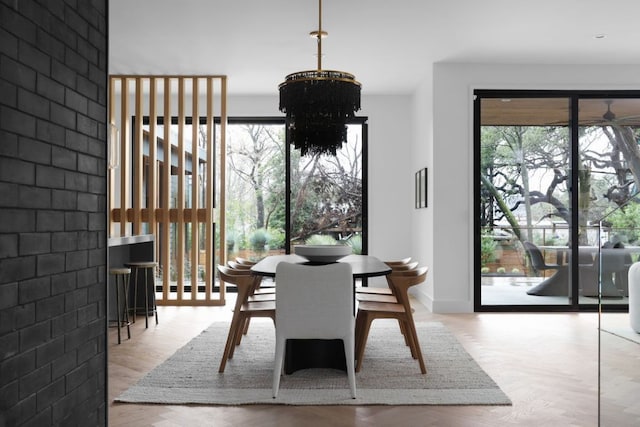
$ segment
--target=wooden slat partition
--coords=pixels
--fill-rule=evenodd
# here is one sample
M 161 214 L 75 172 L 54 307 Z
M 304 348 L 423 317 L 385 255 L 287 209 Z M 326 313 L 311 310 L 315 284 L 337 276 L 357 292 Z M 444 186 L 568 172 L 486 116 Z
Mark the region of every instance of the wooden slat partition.
M 139 76 L 111 76 L 109 90 L 109 123 L 119 128 L 120 165 L 110 171 L 111 193 L 109 199 L 109 229 L 112 237 L 149 233 L 156 235 L 156 259 L 159 263 L 159 273 L 162 278 L 162 292 L 156 294 L 157 303 L 163 305 L 224 305 L 225 290 L 223 286 L 215 293 L 215 264 L 225 263 L 224 208 L 226 134 L 226 76 Z M 220 126 L 216 128 L 216 119 L 220 120 Z M 216 187 L 222 193 L 216 195 Z M 220 234 L 216 240 L 216 229 Z

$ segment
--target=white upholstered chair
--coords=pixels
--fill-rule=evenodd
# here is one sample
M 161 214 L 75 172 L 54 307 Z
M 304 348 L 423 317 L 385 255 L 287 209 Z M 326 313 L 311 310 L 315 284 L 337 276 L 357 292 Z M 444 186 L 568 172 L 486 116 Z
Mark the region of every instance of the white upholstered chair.
M 312 266 L 280 262 L 276 270 L 277 287 L 276 296 L 276 350 L 273 381 L 273 398 L 277 397 L 283 365 L 286 339 L 343 339 L 346 360 L 347 373 L 352 398 L 356 398 L 355 365 L 354 361 L 355 337 L 355 324 L 353 300 L 353 279 L 351 266 L 346 263 L 338 263 L 316 266 Z
M 629 311 L 630 325 L 634 331 L 640 334 L 640 262 L 636 262 L 631 265 L 628 274 Z

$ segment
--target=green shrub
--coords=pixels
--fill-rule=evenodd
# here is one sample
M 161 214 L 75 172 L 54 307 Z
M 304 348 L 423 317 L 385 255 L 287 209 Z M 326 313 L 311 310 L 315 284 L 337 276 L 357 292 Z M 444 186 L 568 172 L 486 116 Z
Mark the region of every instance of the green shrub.
M 261 228 L 256 230 L 251 234 L 249 239 L 250 243 L 252 249 L 257 252 L 261 252 L 265 250 L 266 245 L 269 239 L 268 232 L 267 234 L 266 230 Z
M 360 235 L 352 235 L 346 242 L 347 245 L 351 247 L 353 255 L 354 254 L 361 254 L 362 252 L 362 236 Z
M 268 244 L 271 249 L 283 249 L 285 246 L 285 234 L 283 231 L 274 229 L 269 229 L 267 233 L 268 235 Z
M 640 238 L 640 204 L 636 203 L 630 203 L 622 209 L 616 211 L 609 215 L 607 219 L 611 224 L 611 227 L 613 231 L 617 236 L 619 240 L 631 243 L 637 242 Z
M 233 252 L 236 241 L 237 235 L 235 231 L 228 231 L 226 237 L 226 242 L 227 250 L 229 253 Z
M 486 264 L 494 262 L 496 259 L 496 250 L 497 244 L 493 238 L 490 234 L 483 234 L 481 237 L 481 266 L 485 266 Z

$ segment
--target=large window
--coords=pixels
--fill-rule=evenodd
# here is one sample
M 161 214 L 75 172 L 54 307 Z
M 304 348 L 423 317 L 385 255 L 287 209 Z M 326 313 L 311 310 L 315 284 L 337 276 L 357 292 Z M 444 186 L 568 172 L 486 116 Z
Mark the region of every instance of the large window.
M 517 307 L 540 310 L 596 309 L 601 295 L 604 306 L 626 308 L 628 301 L 627 269 L 640 255 L 640 204 L 635 196 L 640 180 L 640 153 L 638 142 L 640 126 L 640 93 L 560 92 L 477 91 L 475 105 L 476 183 L 476 260 L 475 301 L 476 310 L 512 310 Z
M 354 253 L 366 253 L 366 128 L 365 119 L 359 119 L 348 125 L 348 142 L 338 151 L 336 156 L 318 155 L 301 157 L 299 151 L 294 149 L 286 150 L 284 118 L 263 119 L 257 118 L 230 118 L 227 130 L 226 246 L 229 260 L 238 257 L 257 260 L 269 254 L 292 252 L 292 246 L 299 244 L 331 244 L 340 242 L 351 245 Z

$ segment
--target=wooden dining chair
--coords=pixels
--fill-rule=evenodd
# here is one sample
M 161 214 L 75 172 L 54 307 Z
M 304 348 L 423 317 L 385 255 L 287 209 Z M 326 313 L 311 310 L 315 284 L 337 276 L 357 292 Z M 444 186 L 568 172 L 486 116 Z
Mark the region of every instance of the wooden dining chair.
M 254 286 L 254 276 L 250 274 L 242 274 L 234 273 L 229 267 L 218 265 L 218 273 L 220 280 L 228 284 L 236 285 L 238 293 L 233 313 L 228 335 L 219 368 L 219 372 L 224 372 L 227 360 L 232 358 L 236 346 L 239 345 L 243 334 L 246 333 L 248 323 L 252 317 L 270 317 L 275 323 L 275 300 L 249 303 L 247 299 Z
M 275 290 L 273 287 L 267 288 L 262 288 L 262 284 L 263 276 L 255 274 L 250 270 L 244 269 L 238 269 L 231 267 L 227 266 L 228 274 L 235 275 L 245 275 L 253 277 L 254 285 L 250 292 L 248 301 L 252 302 L 255 301 L 261 301 L 271 299 L 275 299 Z
M 277 265 L 276 276 L 278 283 L 278 289 L 276 303 L 276 355 L 274 364 L 273 383 L 272 387 L 273 397 L 277 397 L 284 360 L 285 346 L 287 339 L 314 339 L 327 340 L 338 339 L 343 341 L 349 387 L 352 398 L 356 398 L 355 363 L 355 324 L 352 301 L 353 283 L 352 267 L 347 263 L 337 263 L 314 266 L 282 262 Z
M 236 269 L 229 267 L 227 267 L 226 273 L 232 275 L 237 276 L 239 275 L 252 277 L 253 283 L 248 295 L 244 298 L 246 303 L 250 303 L 270 301 L 275 301 L 275 289 L 273 288 L 261 289 L 262 276 L 253 274 L 250 270 L 242 269 Z M 242 334 L 237 337 L 237 345 L 239 345 L 242 335 L 247 335 L 250 322 L 250 318 L 246 318 L 242 327 Z
M 255 275 L 255 283 L 256 285 L 252 291 L 250 295 L 267 294 L 274 294 L 275 292 L 273 281 L 270 281 L 271 284 L 265 285 L 263 276 L 259 275 Z M 243 263 L 229 260 L 226 264 L 235 271 L 243 271 L 248 274 L 252 274 L 250 269 L 254 264 Z
M 389 283 L 393 290 L 398 302 L 394 303 L 382 302 L 372 302 L 364 301 L 359 303 L 356 320 L 356 372 L 360 371 L 362 365 L 366 343 L 372 322 L 376 319 L 397 319 L 400 325 L 400 329 L 404 336 L 405 342 L 410 348 L 412 357 L 418 360 L 420 368 L 422 374 L 427 374 L 415 327 L 408 291 L 410 287 L 423 283 L 426 279 L 428 268 L 423 267 L 411 272 L 401 272 L 389 274 Z
M 275 282 L 272 277 L 262 277 L 260 285 L 255 292 L 259 294 L 262 293 L 275 293 Z M 257 263 L 257 262 L 241 257 L 236 257 L 236 262 L 242 266 L 247 266 L 251 267 Z
M 358 286 L 356 289 L 356 296 L 365 295 L 378 295 L 393 296 L 393 292 L 391 288 L 387 287 L 381 287 Z M 408 257 L 401 260 L 393 261 L 384 261 L 384 263 L 390 267 L 392 271 L 411 270 L 416 268 L 419 262 L 411 262 L 411 257 Z M 391 301 L 391 298 L 382 298 L 382 300 Z M 367 299 L 367 296 L 362 299 Z
M 414 276 L 418 274 L 418 263 L 415 263 L 416 268 L 405 270 L 394 270 L 386 276 L 387 284 L 387 289 L 389 289 L 389 293 L 368 293 L 364 292 L 356 293 L 356 300 L 359 302 L 369 301 L 370 302 L 380 302 L 395 303 L 399 302 L 397 298 L 391 281 L 392 277 L 401 276 Z M 384 289 L 383 287 L 378 289 Z

